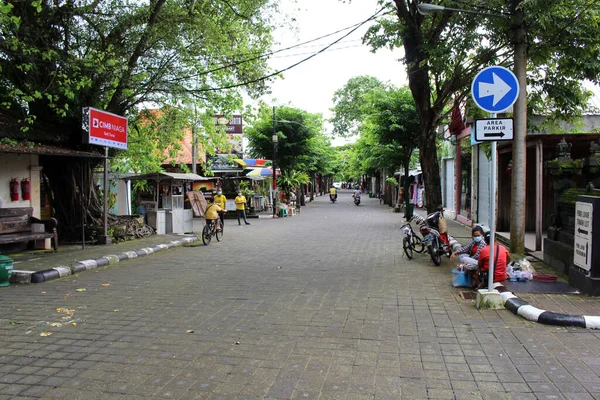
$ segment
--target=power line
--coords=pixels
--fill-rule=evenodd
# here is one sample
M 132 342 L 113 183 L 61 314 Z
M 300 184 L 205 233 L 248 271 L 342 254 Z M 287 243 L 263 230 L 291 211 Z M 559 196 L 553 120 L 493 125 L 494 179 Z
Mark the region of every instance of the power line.
M 261 54 L 245 59 L 237 61 L 212 69 L 183 77 L 175 80 L 180 81 L 209 74 L 215 72 L 259 59 L 268 57 L 281 52 L 286 51 L 306 45 L 334 35 L 347 30 L 352 29 L 349 33 L 354 32 L 359 27 L 363 25 L 367 22 L 374 19 L 382 11 L 380 10 L 367 20 L 335 31 L 318 37 L 307 41 L 276 50 Z M 248 55 L 252 53 L 242 53 L 242 55 Z M 347 37 L 349 35 L 346 35 L 341 38 Z
M 251 84 L 260 82 L 284 72 L 289 70 L 303 63 L 324 52 L 331 47 L 338 43 L 345 38 L 356 31 L 360 27 L 376 18 L 387 7 L 383 7 L 369 18 L 358 24 L 352 29 L 347 33 L 338 39 L 323 48 L 317 52 L 287 67 L 262 77 L 241 83 L 215 88 L 211 88 L 196 90 L 192 90 L 192 92 L 205 92 L 222 90 L 235 88 Z

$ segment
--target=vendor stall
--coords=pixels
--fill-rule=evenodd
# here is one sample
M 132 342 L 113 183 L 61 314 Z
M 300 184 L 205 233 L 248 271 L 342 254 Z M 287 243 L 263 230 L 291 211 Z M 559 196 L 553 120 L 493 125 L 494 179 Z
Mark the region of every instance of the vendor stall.
M 148 224 L 156 229 L 157 234 L 176 233 L 187 233 L 193 231 L 193 211 L 190 207 L 186 206 L 185 199 L 185 192 L 192 190 L 191 183 L 199 181 L 207 181 L 211 179 L 196 174 L 184 173 L 159 172 L 155 173 L 128 176 L 121 179 L 126 180 L 145 180 L 151 183 L 149 191 L 139 198 L 140 205 L 144 207 L 147 215 Z

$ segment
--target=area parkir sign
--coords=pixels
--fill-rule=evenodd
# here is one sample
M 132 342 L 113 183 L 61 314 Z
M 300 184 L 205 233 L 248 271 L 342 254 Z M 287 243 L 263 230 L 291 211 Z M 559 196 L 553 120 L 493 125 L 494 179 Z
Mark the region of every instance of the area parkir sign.
M 121 149 L 127 149 L 128 127 L 128 119 L 124 117 L 104 111 L 98 110 L 90 107 L 82 109 L 82 129 L 84 133 L 84 142 L 86 143 Z
M 475 139 L 477 142 L 492 141 L 508 141 L 513 140 L 513 118 L 493 118 L 491 119 L 482 119 L 476 120 L 475 127 Z

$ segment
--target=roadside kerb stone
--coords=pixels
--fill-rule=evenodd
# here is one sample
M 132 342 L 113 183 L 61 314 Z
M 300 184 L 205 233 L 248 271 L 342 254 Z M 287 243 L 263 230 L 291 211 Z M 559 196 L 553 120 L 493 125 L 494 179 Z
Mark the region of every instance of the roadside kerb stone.
M 82 260 L 75 263 L 71 266 L 59 266 L 39 271 L 13 270 L 11 277 L 11 282 L 20 284 L 39 283 L 98 268 L 104 266 L 113 265 L 121 261 L 151 254 L 159 252 L 163 250 L 191 243 L 198 240 L 197 236 L 183 238 L 177 241 L 172 241 L 165 244 L 160 244 L 132 251 L 108 255 L 94 259 Z

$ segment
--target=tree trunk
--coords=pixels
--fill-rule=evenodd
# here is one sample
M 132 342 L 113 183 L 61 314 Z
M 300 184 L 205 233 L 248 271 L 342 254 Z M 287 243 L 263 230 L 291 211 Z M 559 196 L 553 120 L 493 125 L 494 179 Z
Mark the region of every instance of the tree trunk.
M 46 156 L 41 156 L 40 160 L 45 178 L 49 200 L 54 212 L 54 216 L 58 221 L 59 238 L 66 241 L 79 241 L 82 237 L 82 221 L 86 221 L 86 226 L 103 226 L 103 204 L 95 184 L 93 174 L 93 166 L 88 160 L 74 158 L 66 162 L 61 158 Z
M 421 133 L 421 141 L 419 157 L 425 185 L 425 207 L 429 213 L 439 208 L 442 204 L 441 192 L 440 169 L 437 155 L 436 138 L 436 134 L 435 129 L 431 128 Z
M 315 186 L 316 182 L 316 177 L 314 174 L 312 177 L 311 191 L 310 196 L 310 200 L 311 202 L 314 201 Z
M 510 251 L 523 256 L 525 249 L 525 238 L 526 186 L 526 130 L 527 120 L 526 87 L 527 41 L 523 20 L 523 10 L 518 8 L 519 0 L 513 0 L 512 4 L 515 15 L 514 48 L 514 71 L 519 83 L 519 95 L 514 106 L 514 139 L 512 145 L 513 151 L 512 166 L 513 164 L 510 218 Z

